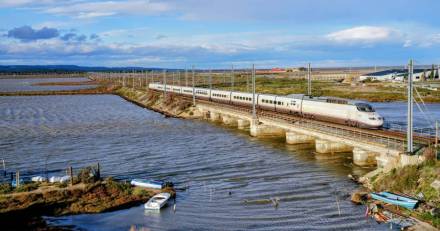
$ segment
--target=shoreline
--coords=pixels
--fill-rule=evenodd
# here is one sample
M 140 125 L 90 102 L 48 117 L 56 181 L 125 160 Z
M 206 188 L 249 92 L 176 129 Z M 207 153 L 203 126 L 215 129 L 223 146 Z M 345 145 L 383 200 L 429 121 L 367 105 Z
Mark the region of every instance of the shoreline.
M 153 196 L 161 192 L 167 192 L 171 194 L 171 199 L 177 195 L 172 185 L 166 185 L 161 189 L 156 189 L 133 186 L 128 182 L 124 181 L 117 181 L 110 177 L 104 179 L 100 177 L 99 165 L 88 167 L 80 170 L 76 176 L 70 175 L 68 182 L 50 182 L 46 181 L 30 182 L 23 182 L 17 187 L 12 187 L 10 183 L 2 183 L 0 195 L 0 227 L 14 227 L 14 229 L 33 229 L 38 227 L 51 228 L 45 221 L 43 217 L 48 216 L 58 217 L 71 215 L 104 213 L 134 207 L 146 202 Z

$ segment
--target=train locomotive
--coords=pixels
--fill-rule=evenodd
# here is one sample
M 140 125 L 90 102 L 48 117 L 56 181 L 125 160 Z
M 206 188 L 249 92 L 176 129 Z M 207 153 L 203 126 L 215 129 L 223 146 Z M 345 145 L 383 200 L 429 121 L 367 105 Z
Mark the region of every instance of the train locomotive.
M 306 118 L 346 125 L 361 128 L 378 129 L 382 127 L 385 119 L 377 113 L 372 106 L 367 103 L 363 102 L 344 99 L 331 97 L 314 97 L 301 94 L 295 94 L 284 96 L 265 94 L 255 94 L 256 100 L 256 107 L 260 109 L 273 111 L 281 113 L 290 114 Z M 251 93 L 220 90 L 213 90 L 204 88 L 170 85 L 166 85 L 159 83 L 150 83 L 149 88 L 154 90 L 167 92 L 189 96 L 195 95 L 196 98 L 216 102 L 242 106 L 252 106 L 253 94 Z

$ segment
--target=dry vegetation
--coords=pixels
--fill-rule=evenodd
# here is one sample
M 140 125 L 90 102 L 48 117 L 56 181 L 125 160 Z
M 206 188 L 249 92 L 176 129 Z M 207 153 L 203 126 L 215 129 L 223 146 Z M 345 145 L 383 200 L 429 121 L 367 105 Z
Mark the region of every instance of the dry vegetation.
M 14 225 L 25 223 L 23 220 L 45 215 L 54 216 L 88 213 L 98 213 L 130 207 L 145 202 L 154 195 L 161 191 L 166 191 L 175 196 L 173 188 L 166 188 L 162 190 L 148 189 L 133 187 L 128 183 L 115 181 L 111 177 L 104 180 L 98 179 L 99 175 L 90 174 L 93 168 L 86 168 L 74 177 L 74 185 L 70 186 L 66 184 L 36 183 L 31 183 L 25 184 L 16 189 L 2 185 L 2 192 L 0 195 L 0 225 Z
M 360 83 L 353 85 L 336 81 L 313 81 L 312 86 L 312 94 L 316 96 L 330 96 L 374 102 L 401 101 L 406 100 L 406 89 L 404 85 L 395 83 L 381 83 L 374 82 L 364 83 Z M 305 80 L 299 80 L 283 78 L 266 78 L 258 77 L 256 80 L 256 92 L 262 93 L 282 95 L 295 94 L 305 94 L 307 91 L 307 84 Z M 440 102 L 440 91 L 435 91 L 418 88 L 420 94 L 425 102 Z M 235 86 L 236 91 L 246 91 L 249 89 L 244 81 Z M 229 86 L 225 87 L 221 87 L 219 88 L 230 90 Z
M 428 160 L 423 163 L 423 164 L 415 166 L 406 166 L 402 168 L 396 168 L 386 174 L 378 176 L 377 178 L 373 179 L 373 189 L 376 191 L 389 191 L 411 195 L 423 195 L 425 202 L 418 210 L 410 212 L 408 210 L 407 213 L 418 218 L 431 223 L 435 228 L 440 228 L 440 217 L 431 214 L 430 210 L 434 208 L 440 208 L 440 192 L 431 186 L 432 182 L 436 180 L 440 180 L 440 161 Z

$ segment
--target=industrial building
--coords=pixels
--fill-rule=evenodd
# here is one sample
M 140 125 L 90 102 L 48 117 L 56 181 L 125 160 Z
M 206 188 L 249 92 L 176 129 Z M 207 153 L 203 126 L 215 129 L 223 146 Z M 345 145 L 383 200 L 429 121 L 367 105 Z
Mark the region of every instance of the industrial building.
M 368 79 L 370 80 L 385 81 L 404 81 L 408 74 L 408 70 L 404 69 L 389 69 L 391 70 L 387 70 L 376 72 L 370 73 L 360 76 L 359 79 L 360 81 L 364 81 Z M 413 81 L 420 81 L 425 80 L 430 78 L 432 70 L 420 69 L 414 69 L 413 76 Z M 439 79 L 439 69 L 435 70 L 434 69 L 434 73 L 435 79 Z

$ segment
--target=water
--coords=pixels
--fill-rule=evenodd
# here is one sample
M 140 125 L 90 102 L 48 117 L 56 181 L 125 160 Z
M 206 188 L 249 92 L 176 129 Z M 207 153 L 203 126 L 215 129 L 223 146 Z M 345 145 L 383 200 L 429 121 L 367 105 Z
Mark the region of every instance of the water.
M 131 225 L 158 230 L 240 230 L 244 229 L 261 230 L 384 230 L 389 227 L 364 218 L 365 207 L 354 205 L 346 198 L 346 194 L 357 187 L 345 177 L 352 172 L 361 173 L 369 170 L 351 166 L 350 155 L 315 155 L 310 147 L 286 145 L 282 140 L 267 140 L 252 138 L 247 133 L 202 121 L 167 119 L 161 115 L 138 107 L 112 95 L 82 96 L 0 97 L 0 147 L 2 158 L 6 159 L 9 169 L 40 169 L 47 165 L 49 169 L 64 169 L 68 165 L 82 167 L 99 161 L 104 175 L 125 179 L 136 177 L 158 178 L 175 182 L 177 188 L 190 187 L 185 191 L 178 191 L 175 214 L 171 205 L 158 213 L 148 213 L 140 206 L 114 212 L 90 215 L 77 215 L 58 218 L 48 217 L 48 222 L 59 225 L 74 225 L 77 229 L 96 230 L 128 230 Z M 384 106 L 381 110 L 396 117 L 393 107 Z M 270 198 L 280 198 L 280 203 L 277 209 L 270 202 Z M 340 217 L 337 209 L 336 198 L 339 202 L 341 213 Z
M 414 129 L 418 132 L 429 133 L 433 135 L 435 134 L 435 121 L 440 121 L 440 104 L 430 103 L 424 105 L 421 103 L 419 103 L 420 109 L 415 103 L 414 106 L 413 123 Z M 385 123 L 391 123 L 395 129 L 400 129 L 405 130 L 407 122 L 407 102 L 394 102 L 392 103 L 371 103 L 379 114 L 385 118 Z
M 61 86 L 34 86 L 33 84 L 39 83 L 58 82 L 78 82 L 89 81 L 88 78 L 79 77 L 77 78 L 38 78 L 16 79 L 0 79 L 0 92 L 5 92 L 28 91 L 44 91 L 67 90 L 76 90 L 96 87 L 96 85 L 85 85 L 67 86 L 69 85 Z

